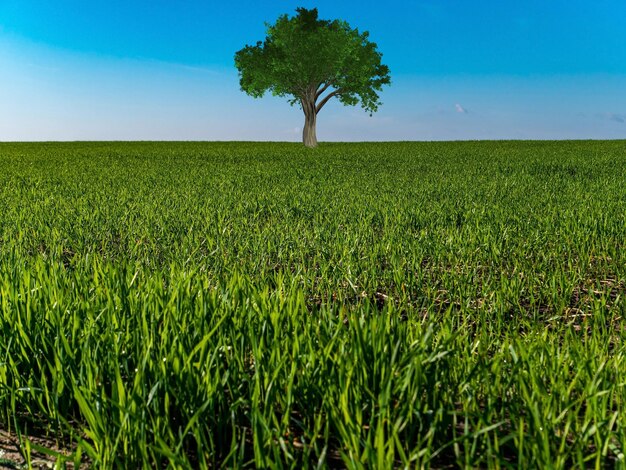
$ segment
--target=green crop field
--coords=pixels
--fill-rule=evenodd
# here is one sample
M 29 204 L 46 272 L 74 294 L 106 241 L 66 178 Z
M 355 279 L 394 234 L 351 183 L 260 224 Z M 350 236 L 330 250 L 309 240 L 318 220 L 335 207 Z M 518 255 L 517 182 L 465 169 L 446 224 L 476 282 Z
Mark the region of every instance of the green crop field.
M 122 143 L 0 144 L 0 429 L 21 437 L 26 461 L 39 448 L 28 435 L 54 439 L 58 462 L 104 468 L 173 467 L 185 468 L 228 467 L 468 468 L 550 468 L 625 467 L 626 442 L 626 141 L 504 142 L 323 144 L 313 151 L 291 143 Z

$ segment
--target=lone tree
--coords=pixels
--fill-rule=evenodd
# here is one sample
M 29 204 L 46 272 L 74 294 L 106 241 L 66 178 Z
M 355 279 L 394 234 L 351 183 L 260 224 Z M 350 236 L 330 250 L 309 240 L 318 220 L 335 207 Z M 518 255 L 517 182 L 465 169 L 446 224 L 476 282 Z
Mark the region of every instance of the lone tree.
M 288 97 L 291 106 L 299 102 L 305 116 L 305 124 L 303 130 L 303 142 L 308 148 L 317 146 L 316 129 L 316 116 L 327 102 L 335 96 L 342 104 L 353 106 L 359 104 L 371 114 L 376 111 L 381 102 L 377 93 L 385 85 L 390 83 L 389 68 L 381 63 L 382 54 L 377 50 L 377 45 L 369 40 L 369 33 L 352 29 L 347 22 L 339 20 L 319 20 L 317 9 L 296 8 L 297 16 L 281 15 L 273 25 L 267 25 L 267 37 L 253 46 L 248 45 L 235 54 L 235 63 L 239 73 L 241 90 L 256 98 L 261 97 L 269 91 L 275 96 Z

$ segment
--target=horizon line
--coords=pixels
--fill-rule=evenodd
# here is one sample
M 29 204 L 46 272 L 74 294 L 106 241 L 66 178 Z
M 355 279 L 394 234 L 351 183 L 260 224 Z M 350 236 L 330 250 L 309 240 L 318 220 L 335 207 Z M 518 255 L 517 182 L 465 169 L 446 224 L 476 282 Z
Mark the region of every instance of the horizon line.
M 367 143 L 374 144 L 397 143 L 461 143 L 465 142 L 469 143 L 474 142 L 615 142 L 626 141 L 626 137 L 621 138 L 578 138 L 574 139 L 568 138 L 537 138 L 533 139 L 505 138 L 483 139 L 446 139 L 424 140 L 360 140 L 338 141 L 318 141 L 318 144 L 360 144 Z M 167 140 L 151 140 L 147 139 L 129 140 L 98 140 L 80 139 L 78 140 L 25 140 L 21 141 L 17 140 L 0 140 L 0 145 L 5 144 L 43 144 L 66 143 L 251 143 L 264 144 L 277 143 L 286 144 L 303 145 L 301 141 L 285 140 L 175 140 L 171 139 Z

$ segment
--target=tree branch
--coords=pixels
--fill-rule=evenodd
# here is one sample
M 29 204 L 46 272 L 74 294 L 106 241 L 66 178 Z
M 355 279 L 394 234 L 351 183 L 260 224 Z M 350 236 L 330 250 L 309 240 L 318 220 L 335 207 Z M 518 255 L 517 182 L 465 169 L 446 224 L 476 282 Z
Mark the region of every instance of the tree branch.
M 316 114 L 320 111 L 327 102 L 333 97 L 341 94 L 343 90 L 339 89 L 328 94 L 317 106 L 315 110 Z
M 323 92 L 327 90 L 331 85 L 330 83 L 321 83 L 325 85 L 320 89 L 318 90 L 316 94 L 315 99 L 316 100 L 321 96 Z

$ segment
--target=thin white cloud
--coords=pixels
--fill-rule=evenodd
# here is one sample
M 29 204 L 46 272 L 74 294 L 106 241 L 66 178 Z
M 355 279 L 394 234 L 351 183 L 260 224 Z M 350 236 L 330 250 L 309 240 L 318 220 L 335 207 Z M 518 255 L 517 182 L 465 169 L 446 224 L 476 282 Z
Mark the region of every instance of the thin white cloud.
M 458 103 L 456 103 L 455 106 L 456 112 L 459 113 L 467 114 L 468 112 L 465 108 Z

